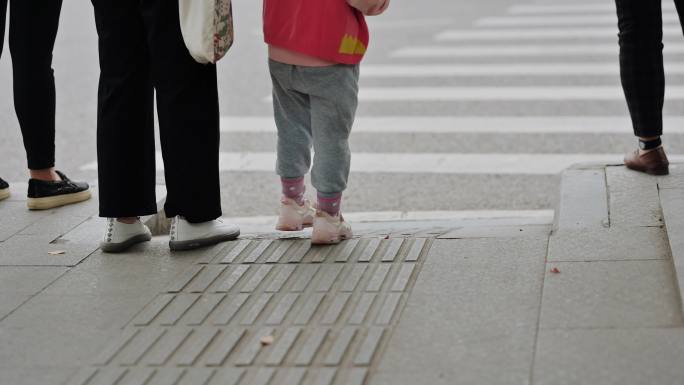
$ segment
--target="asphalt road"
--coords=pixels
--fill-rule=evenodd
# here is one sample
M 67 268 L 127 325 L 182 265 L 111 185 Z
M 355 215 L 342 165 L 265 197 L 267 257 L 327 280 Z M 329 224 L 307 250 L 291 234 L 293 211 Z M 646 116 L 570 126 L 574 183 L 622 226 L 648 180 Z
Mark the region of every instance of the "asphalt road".
M 370 20 L 373 41 L 362 69 L 362 98 L 358 118 L 397 119 L 380 125 L 371 119 L 352 135 L 352 149 L 378 163 L 390 158 L 383 154 L 405 154 L 406 163 L 425 167 L 394 167 L 390 173 L 355 162 L 344 209 L 352 212 L 487 210 L 534 210 L 551 208 L 558 190 L 558 177 L 553 167 L 542 167 L 551 159 L 614 160 L 633 145 L 617 70 L 617 26 L 611 2 L 579 2 L 580 9 L 567 9 L 567 3 L 556 0 L 538 1 L 532 8 L 511 0 L 456 1 L 430 0 L 411 2 L 394 0 L 388 14 Z M 91 4 L 85 0 L 65 1 L 54 61 L 57 84 L 58 166 L 76 177 L 94 181 L 96 95 L 98 71 L 96 37 Z M 227 157 L 271 154 L 275 147 L 275 135 L 268 123 L 272 113 L 268 97 L 271 86 L 261 34 L 261 3 L 253 0 L 234 0 L 237 44 L 219 66 L 221 114 L 227 118 L 223 127 L 221 150 Z M 264 165 L 251 167 L 225 167 L 222 176 L 224 215 L 233 217 L 272 215 L 276 209 L 279 188 L 276 175 Z M 6 49 L 0 63 L 0 176 L 12 182 L 25 180 L 25 159 L 12 103 L 10 59 Z M 684 56 L 678 24 L 668 22 L 666 53 L 669 66 L 668 82 L 675 95 L 666 105 L 667 116 L 677 116 L 684 106 L 678 85 L 684 82 L 684 71 L 676 65 Z M 676 131 L 678 120 L 667 120 L 672 133 L 666 137 L 670 154 L 684 154 L 684 132 Z M 529 157 L 545 170 L 532 172 L 527 162 L 516 163 L 515 154 Z M 447 159 L 447 155 L 474 154 L 461 162 Z M 542 123 L 524 119 L 537 117 L 550 118 Z M 258 118 L 254 124 L 243 124 L 245 117 Z M 442 165 L 433 171 L 427 170 L 429 164 Z M 670 21 L 675 13 L 665 8 Z

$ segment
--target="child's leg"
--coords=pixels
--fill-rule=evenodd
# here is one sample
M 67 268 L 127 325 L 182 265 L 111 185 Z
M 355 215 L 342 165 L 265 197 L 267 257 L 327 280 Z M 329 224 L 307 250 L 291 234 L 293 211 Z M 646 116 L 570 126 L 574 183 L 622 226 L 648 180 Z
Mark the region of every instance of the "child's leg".
M 273 87 L 273 101 L 275 122 L 278 130 L 277 159 L 277 172 L 283 180 L 283 193 L 287 196 L 291 193 L 295 195 L 303 195 L 303 176 L 309 171 L 311 163 L 311 153 L 312 139 L 310 105 L 309 96 L 294 89 L 292 82 L 292 74 L 296 67 L 276 62 L 270 60 L 269 64 Z
M 310 170 L 312 139 L 309 96 L 299 91 L 292 83 L 292 74 L 297 68 L 291 65 L 270 61 L 269 65 L 273 84 L 273 100 L 275 121 L 278 130 L 277 161 L 277 172 L 281 177 L 282 192 L 284 197 L 281 201 L 280 211 L 276 229 L 283 231 L 296 231 L 312 224 L 315 212 L 310 203 L 304 199 L 305 186 L 304 181 L 304 175 Z
M 341 194 L 346 188 L 349 174 L 351 157 L 348 140 L 350 135 L 358 103 L 358 85 L 359 71 L 358 66 L 337 65 L 337 66 L 314 69 L 307 69 L 310 74 L 307 92 L 310 94 L 312 127 L 315 155 L 312 173 L 312 182 L 319 195 L 319 208 L 334 216 L 339 212 L 340 206 Z

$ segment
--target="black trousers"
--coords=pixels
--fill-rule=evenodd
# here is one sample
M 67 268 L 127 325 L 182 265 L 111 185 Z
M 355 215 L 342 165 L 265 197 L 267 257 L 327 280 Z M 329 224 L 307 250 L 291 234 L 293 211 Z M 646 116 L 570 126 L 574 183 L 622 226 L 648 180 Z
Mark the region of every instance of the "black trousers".
M 98 95 L 98 158 L 100 205 L 100 215 L 104 217 L 123 217 L 147 215 L 156 212 L 155 191 L 155 154 L 153 100 L 156 92 L 159 126 L 167 189 L 167 198 L 165 209 L 167 216 L 181 215 L 191 222 L 204 222 L 221 216 L 218 158 L 219 146 L 219 114 L 216 66 L 197 64 L 191 57 L 183 42 L 179 24 L 178 1 L 160 0 L 93 0 L 99 40 L 99 52 L 101 72 Z
M 55 83 L 52 66 L 52 55 L 59 23 L 62 0 L 10 0 L 9 45 L 13 67 L 13 84 L 15 109 L 21 129 L 28 162 L 28 168 L 36 170 L 54 167 L 55 159 Z M 0 56 L 3 49 L 8 0 L 0 0 Z
M 664 104 L 665 82 L 663 64 L 663 34 L 661 0 L 616 0 L 618 15 L 621 79 L 632 121 L 635 135 L 642 137 L 661 136 L 663 129 L 662 109 Z M 675 4 L 680 17 L 681 25 L 684 0 L 675 0 Z

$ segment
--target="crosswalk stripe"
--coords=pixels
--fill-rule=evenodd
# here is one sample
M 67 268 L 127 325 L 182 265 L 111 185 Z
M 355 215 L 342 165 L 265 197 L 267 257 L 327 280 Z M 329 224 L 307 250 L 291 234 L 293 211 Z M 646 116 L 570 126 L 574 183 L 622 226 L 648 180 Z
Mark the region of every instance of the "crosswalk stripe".
M 365 78 L 383 78 L 402 77 L 409 78 L 434 77 L 483 76 L 508 76 L 519 75 L 536 77 L 541 76 L 580 75 L 586 76 L 591 75 L 619 75 L 620 71 L 617 61 L 608 63 L 545 63 L 541 64 L 535 63 L 476 64 L 466 65 L 429 65 L 423 64 L 401 65 L 364 65 L 361 71 L 361 76 Z M 684 74 L 684 63 L 666 63 L 666 70 L 667 74 Z
M 574 44 L 560 45 L 556 44 L 538 45 L 495 45 L 433 46 L 406 47 L 393 52 L 390 56 L 396 58 L 444 57 L 527 57 L 531 56 L 548 57 L 559 57 L 583 55 L 600 55 L 615 58 L 620 50 L 616 42 L 609 44 Z M 677 54 L 684 53 L 684 44 L 665 44 L 665 54 Z
M 436 35 L 436 40 L 441 41 L 460 41 L 469 40 L 492 41 L 527 40 L 571 39 L 582 38 L 600 38 L 617 40 L 618 28 L 616 26 L 611 28 L 526 28 L 494 29 L 468 30 L 448 30 Z M 676 36 L 681 36 L 683 30 L 678 26 L 665 26 L 663 29 L 663 36 L 669 37 Z
M 359 99 L 365 102 L 445 102 L 468 101 L 514 102 L 525 101 L 552 101 L 556 102 L 579 101 L 624 101 L 624 94 L 622 88 L 618 86 L 512 86 L 499 87 L 489 86 L 484 87 L 472 86 L 464 87 L 366 87 L 361 89 L 359 93 Z M 684 100 L 684 86 L 671 86 L 666 88 L 666 100 Z M 270 103 L 273 97 L 269 95 L 261 99 L 266 103 Z
M 591 25 L 614 26 L 618 23 L 617 14 L 606 15 L 576 15 L 552 16 L 548 15 L 540 16 L 522 16 L 490 17 L 480 19 L 475 22 L 475 26 L 480 27 L 537 27 L 560 26 L 587 26 Z M 665 13 L 662 19 L 664 24 L 679 24 L 679 19 L 677 14 L 671 13 Z
M 368 26 L 373 30 L 385 30 L 400 29 L 415 28 L 428 27 L 432 28 L 439 26 L 453 25 L 455 19 L 448 17 L 438 17 L 434 18 L 422 18 L 400 19 L 367 18 Z
M 362 88 L 359 96 L 361 100 L 368 102 L 397 102 L 401 101 L 410 102 L 422 101 L 427 102 L 472 101 L 620 101 L 624 100 L 623 90 L 617 86 L 547 86 L 543 87 L 531 86 L 481 87 L 370 87 Z M 669 86 L 666 91 L 666 99 L 671 100 L 679 100 L 684 99 L 684 86 Z
M 565 116 L 553 117 L 522 117 L 518 116 L 500 117 L 426 117 L 404 116 L 388 116 L 384 117 L 360 117 L 356 119 L 352 133 L 411 133 L 448 134 L 465 133 L 474 134 L 490 134 L 494 133 L 507 134 L 631 134 L 631 122 L 628 116 L 612 117 L 569 117 Z M 221 133 L 270 133 L 275 135 L 276 127 L 272 117 L 221 117 Z M 684 134 L 684 116 L 665 116 L 664 121 L 664 129 L 667 134 Z
M 622 154 L 463 154 L 441 153 L 354 153 L 350 170 L 357 173 L 404 173 L 427 174 L 481 174 L 504 175 L 554 175 L 575 164 L 589 162 L 612 163 L 621 163 Z M 253 152 L 236 153 L 220 152 L 219 169 L 223 172 L 274 172 L 276 157 L 275 153 Z M 97 169 L 97 163 L 93 162 L 80 168 L 84 171 Z M 161 153 L 157 153 L 157 170 L 163 170 L 163 163 L 161 159 Z M 674 162 L 684 161 L 684 155 L 671 155 L 670 159 Z
M 600 3 L 558 4 L 551 5 L 543 4 L 522 4 L 513 6 L 509 8 L 509 13 L 514 14 L 542 14 L 565 13 L 575 13 L 616 12 L 616 7 L 614 1 L 607 1 Z M 674 4 L 670 2 L 661 4 L 663 11 L 676 11 Z

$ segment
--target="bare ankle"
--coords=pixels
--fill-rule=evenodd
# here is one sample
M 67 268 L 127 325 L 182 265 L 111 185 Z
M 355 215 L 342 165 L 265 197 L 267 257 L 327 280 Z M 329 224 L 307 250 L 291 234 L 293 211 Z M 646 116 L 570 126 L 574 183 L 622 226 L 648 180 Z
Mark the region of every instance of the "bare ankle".
M 35 170 L 29 170 L 30 178 L 39 180 L 48 181 L 60 181 L 61 177 L 57 174 L 55 169 L 56 168 L 52 167 L 50 168 Z

